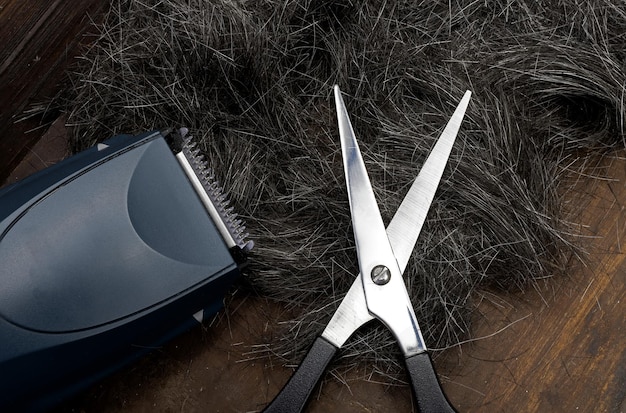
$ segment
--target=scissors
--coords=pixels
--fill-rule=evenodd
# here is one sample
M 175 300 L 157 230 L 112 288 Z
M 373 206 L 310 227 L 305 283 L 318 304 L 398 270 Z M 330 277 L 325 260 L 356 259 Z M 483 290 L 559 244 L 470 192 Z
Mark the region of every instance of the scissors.
M 434 413 L 455 412 L 442 390 L 424 341 L 402 276 L 413 250 L 440 181 L 471 96 L 471 91 L 466 92 L 391 221 L 385 229 L 371 185 L 339 87 L 335 86 L 334 91 L 345 175 L 360 273 L 355 280 L 325 329 L 316 339 L 301 364 L 280 392 L 265 409 L 265 413 L 286 412 L 298 412 L 304 409 L 313 390 L 335 354 L 358 328 L 375 318 L 391 330 L 403 353 L 417 409 L 421 413 Z

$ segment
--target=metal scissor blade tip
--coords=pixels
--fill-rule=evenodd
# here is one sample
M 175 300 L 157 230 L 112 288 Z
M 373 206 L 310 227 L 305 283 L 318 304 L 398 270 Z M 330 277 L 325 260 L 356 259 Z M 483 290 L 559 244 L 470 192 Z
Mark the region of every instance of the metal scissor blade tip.
M 439 140 L 442 141 L 447 141 L 449 147 L 446 151 L 448 152 L 445 156 L 446 161 L 449 154 L 449 149 L 451 149 L 451 146 L 456 138 L 471 98 L 471 91 L 467 90 L 455 110 L 444 130 Z M 432 152 L 439 152 L 435 148 Z M 434 147 L 437 148 L 438 144 Z
M 340 129 L 342 124 L 348 117 L 347 112 L 341 93 L 341 91 L 338 85 L 334 85 L 334 93 L 336 108 L 338 119 L 340 123 Z
M 453 118 L 458 117 L 463 118 L 471 98 L 472 92 L 468 90 L 467 90 L 464 95 L 457 107 L 453 115 Z
M 348 147 L 358 147 L 349 116 L 346 108 L 338 85 L 334 85 L 334 91 L 336 108 L 340 137 L 345 157 L 345 149 Z
M 339 106 L 341 101 L 341 104 L 343 104 L 342 98 L 341 97 L 341 93 L 340 89 L 338 85 L 334 85 L 333 89 L 334 91 L 335 102 L 337 106 Z
M 335 97 L 336 99 L 341 96 L 341 93 L 340 89 L 338 85 L 334 85 L 333 89 L 335 94 Z

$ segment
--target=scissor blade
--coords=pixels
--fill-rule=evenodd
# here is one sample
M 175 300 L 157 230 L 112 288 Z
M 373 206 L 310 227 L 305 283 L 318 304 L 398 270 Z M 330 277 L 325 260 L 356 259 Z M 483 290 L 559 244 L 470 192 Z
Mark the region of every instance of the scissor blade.
M 341 302 L 322 334 L 322 336 L 336 347 L 340 349 L 353 333 L 360 327 L 374 318 L 369 312 L 366 303 L 362 283 L 358 275 L 350 289 Z
M 344 168 L 355 241 L 361 274 L 369 275 L 374 266 L 381 265 L 397 267 L 384 225 L 361 154 L 339 87 L 335 86 L 334 90 L 342 151 Z
M 395 214 L 387 228 L 387 235 L 400 269 L 403 274 L 420 233 L 438 186 L 460 127 L 471 96 L 471 91 L 466 91 L 463 97 L 427 159 L 423 165 L 421 170 Z
M 335 95 L 347 188 L 360 273 L 355 283 L 360 282 L 362 286 L 368 312 L 381 321 L 394 333 L 403 352 L 407 357 L 425 351 L 426 349 L 403 279 L 386 232 L 358 146 L 338 87 L 335 86 Z

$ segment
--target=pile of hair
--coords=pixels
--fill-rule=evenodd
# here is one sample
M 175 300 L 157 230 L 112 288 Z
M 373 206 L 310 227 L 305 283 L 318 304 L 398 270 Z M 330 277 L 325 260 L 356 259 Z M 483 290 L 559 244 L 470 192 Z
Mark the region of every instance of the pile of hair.
M 388 222 L 466 89 L 474 93 L 438 193 L 404 277 L 427 343 L 434 349 L 449 346 L 468 336 L 473 294 L 484 288 L 517 290 L 562 271 L 576 247 L 568 234 L 576 229 L 565 223 L 567 208 L 563 197 L 571 178 L 585 169 L 592 154 L 624 143 L 626 64 L 626 3 L 603 0 L 431 2 L 325 0 L 287 1 L 115 0 L 95 40 L 72 73 L 73 89 L 66 99 L 74 151 L 114 135 L 175 126 L 188 126 L 245 222 L 256 244 L 246 277 L 256 293 L 282 303 L 291 315 L 271 336 L 251 338 L 253 353 L 278 355 L 287 364 L 297 362 L 327 322 L 355 278 L 357 267 L 331 86 L 340 85 L 384 219 Z M 393 379 L 397 370 L 397 347 L 391 335 L 382 327 L 366 328 L 349 341 L 335 369 L 362 365 Z

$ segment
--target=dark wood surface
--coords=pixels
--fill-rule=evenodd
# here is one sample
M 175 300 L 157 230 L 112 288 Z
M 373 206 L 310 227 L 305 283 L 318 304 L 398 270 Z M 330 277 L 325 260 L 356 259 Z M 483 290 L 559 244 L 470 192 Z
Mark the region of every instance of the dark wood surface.
M 585 179 L 579 182 L 575 191 L 565 194 L 578 212 L 571 220 L 582 224 L 584 237 L 581 241 L 588 253 L 584 258 L 585 264 L 573 262 L 566 277 L 545 280 L 540 287 L 514 297 L 505 295 L 489 296 L 479 308 L 484 313 L 477 318 L 474 334 L 482 339 L 448 352 L 445 363 L 449 370 L 448 389 L 461 411 L 474 412 L 490 411 L 567 412 L 626 412 L 626 333 L 625 329 L 626 289 L 626 256 L 623 248 L 626 232 L 626 215 L 624 209 L 626 198 L 626 152 L 609 154 L 601 161 L 607 172 L 603 179 Z
M 582 224 L 585 236 L 579 240 L 588 250 L 584 265 L 574 262 L 567 277 L 547 279 L 535 288 L 516 295 L 485 292 L 475 315 L 474 340 L 436 353 L 436 364 L 446 392 L 460 412 L 626 412 L 626 324 L 624 318 L 626 299 L 626 263 L 624 249 L 626 229 L 626 152 L 606 155 L 602 162 L 606 167 L 603 179 L 582 178 L 575 190 L 564 194 L 574 212 L 570 220 Z M 267 360 L 249 361 L 251 337 L 271 334 L 272 322 L 281 316 L 282 309 L 260 298 L 237 296 L 213 323 L 189 332 L 142 361 L 107 379 L 65 406 L 65 410 L 106 411 L 257 411 L 270 401 L 287 379 L 292 370 L 274 366 Z M 12 170 L 11 182 L 57 161 L 66 154 L 63 118 L 57 120 L 43 139 L 39 140 L 57 114 L 43 121 L 45 126 L 27 134 L 23 131 L 37 127 L 42 120 L 37 119 L 15 126 L 14 121 L 27 106 L 62 89 L 63 70 L 77 52 L 77 44 L 88 30 L 89 16 L 102 12 L 104 2 L 18 1 L 0 0 L 0 128 L 0 177 L 6 177 Z M 309 412 L 410 411 L 411 401 L 409 387 L 391 387 L 363 380 L 359 373 L 345 383 L 330 379 L 315 394 Z
M 58 114 L 53 110 L 44 115 L 38 115 L 26 122 L 18 122 L 24 115 L 24 111 L 31 105 L 42 103 L 58 92 L 64 77 L 64 69 L 71 63 L 78 53 L 78 46 L 90 29 L 89 22 L 92 16 L 100 16 L 107 5 L 107 1 L 87 0 L 76 1 L 48 0 L 0 0 L 0 125 L 2 133 L 0 140 L 0 183 L 4 180 L 43 133 L 39 129 L 55 119 Z

